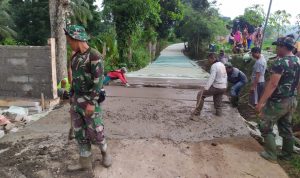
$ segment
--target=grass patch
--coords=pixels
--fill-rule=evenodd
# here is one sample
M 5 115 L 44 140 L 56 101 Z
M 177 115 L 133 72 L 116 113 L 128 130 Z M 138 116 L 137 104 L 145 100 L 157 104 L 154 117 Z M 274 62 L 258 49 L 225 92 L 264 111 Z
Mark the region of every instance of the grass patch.
M 290 161 L 279 161 L 280 166 L 287 172 L 290 178 L 299 178 L 300 176 L 300 156 L 295 154 L 294 155 L 294 156 L 292 160 Z

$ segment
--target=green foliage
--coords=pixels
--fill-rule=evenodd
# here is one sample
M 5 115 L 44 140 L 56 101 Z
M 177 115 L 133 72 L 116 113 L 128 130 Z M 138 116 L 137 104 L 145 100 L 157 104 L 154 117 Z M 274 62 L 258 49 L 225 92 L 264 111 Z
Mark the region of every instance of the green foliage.
M 6 38 L 16 37 L 17 34 L 16 33 L 12 28 L 15 24 L 14 25 L 13 20 L 10 13 L 9 12 L 9 5 L 8 0 L 0 0 L 0 41 L 5 39 Z
M 104 0 L 104 4 L 106 9 L 106 14 L 111 16 L 110 18 L 114 20 L 117 36 L 118 47 L 119 57 L 120 63 L 128 63 L 131 57 L 132 38 L 139 27 L 143 26 L 145 20 L 149 20 L 150 24 L 154 25 L 159 23 L 158 20 L 158 14 L 160 9 L 159 7 L 158 0 L 146 0 L 142 1 L 138 0 Z
M 111 71 L 116 69 L 119 68 L 119 59 L 117 46 L 116 37 L 116 33 L 114 29 L 110 29 L 109 31 L 105 32 L 102 33 L 97 36 L 93 37 L 92 38 L 90 41 L 90 46 L 96 49 L 101 52 L 103 51 L 103 47 L 105 43 L 106 46 L 105 67 L 105 71 Z
M 221 35 L 228 33 L 226 29 L 226 23 L 219 15 L 217 10 L 213 8 L 204 9 L 201 11 L 193 9 L 191 6 L 186 6 L 184 10 L 185 17 L 183 19 L 180 24 L 177 28 L 177 34 L 182 37 L 184 41 L 188 41 L 189 53 L 192 57 L 197 58 L 204 54 L 206 49 L 205 47 L 212 41 L 214 41 L 216 36 Z
M 300 157 L 299 156 L 295 156 L 291 161 L 291 163 L 290 161 L 291 165 L 295 168 L 294 172 L 295 171 L 296 174 L 297 172 L 297 175 L 300 175 Z
M 156 29 L 159 38 L 162 39 L 167 39 L 169 36 L 171 31 L 170 30 L 175 27 L 176 23 L 174 22 L 182 20 L 183 16 L 183 9 L 184 7 L 180 0 L 169 0 L 167 1 L 160 1 L 161 10 L 160 15 L 161 22 L 157 28 Z
M 10 12 L 12 12 L 12 16 L 14 21 L 16 25 L 14 29 L 18 32 L 17 39 L 26 43 L 30 45 L 43 45 L 47 44 L 47 40 L 50 36 L 50 26 L 49 13 L 48 0 L 30 1 L 32 0 L 11 0 L 10 5 Z
M 2 41 L 0 44 L 5 45 L 17 45 L 18 44 L 17 41 L 12 38 L 6 38 L 3 40 Z
M 265 16 L 265 13 L 263 7 L 261 5 L 255 4 L 257 5 L 254 5 L 245 9 L 244 15 L 244 19 L 250 24 L 256 27 L 258 27 L 258 26 L 263 24 Z
M 149 53 L 147 49 L 141 46 L 137 46 L 133 52 L 133 56 L 132 59 L 129 64 L 128 67 L 132 70 L 136 70 L 140 69 L 144 67 L 148 64 L 149 64 L 150 60 L 150 58 Z
M 86 27 L 87 27 L 88 21 L 91 21 L 93 18 L 92 13 L 90 9 L 90 5 L 84 0 L 71 0 L 70 3 L 70 12 L 69 16 L 72 24 L 80 24 Z
M 290 14 L 284 10 L 278 10 L 271 14 L 271 15 L 269 19 L 271 28 L 274 28 L 277 34 L 277 37 L 280 37 L 281 34 L 286 32 L 286 28 L 289 23 L 290 25 L 290 23 L 289 19 L 291 18 L 291 14 Z

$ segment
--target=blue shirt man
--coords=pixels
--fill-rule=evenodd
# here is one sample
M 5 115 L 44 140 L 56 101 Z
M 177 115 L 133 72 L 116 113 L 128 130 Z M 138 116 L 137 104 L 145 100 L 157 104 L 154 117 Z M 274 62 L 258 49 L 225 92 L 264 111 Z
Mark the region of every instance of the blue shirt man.
M 243 86 L 244 87 L 248 81 L 248 80 L 246 76 L 243 72 L 236 68 L 232 66 L 233 65 L 229 62 L 225 64 L 228 78 L 228 82 L 229 82 L 234 85 L 230 88 L 231 102 L 234 107 L 236 107 L 238 106 L 239 97 L 239 94 Z

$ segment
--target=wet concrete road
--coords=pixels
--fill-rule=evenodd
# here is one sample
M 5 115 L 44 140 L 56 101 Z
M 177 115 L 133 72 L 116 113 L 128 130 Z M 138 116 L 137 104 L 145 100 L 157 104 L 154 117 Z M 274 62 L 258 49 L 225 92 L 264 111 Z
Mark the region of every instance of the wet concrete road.
M 184 46 L 182 42 L 178 44 L 175 44 L 168 47 L 162 51 L 160 56 L 152 63 L 146 67 L 138 71 L 132 72 L 127 74 L 128 79 L 131 84 L 141 85 L 143 84 L 165 86 L 178 86 L 185 87 L 183 86 L 193 87 L 203 85 L 205 81 L 209 75 L 193 61 L 186 57 L 182 52 Z
M 103 115 L 105 126 L 105 133 L 108 139 L 108 148 L 113 158 L 113 166 L 107 169 L 101 166 L 101 156 L 98 148 L 93 146 L 93 161 L 95 177 L 118 178 L 156 178 L 160 177 L 165 178 L 183 177 L 190 178 L 230 178 L 241 177 L 284 178 L 288 177 L 279 165 L 273 164 L 261 158 L 257 153 L 263 149 L 256 141 L 249 136 L 249 132 L 237 110 L 232 108 L 228 104 L 224 104 L 224 115 L 220 117 L 215 117 L 212 98 L 207 99 L 201 116 L 195 121 L 190 119 L 190 115 L 196 103 L 197 88 L 204 83 L 208 75 L 199 67 L 192 65 L 191 61 L 181 54 L 182 44 L 170 46 L 162 54 L 166 57 L 171 56 L 180 57 L 180 59 L 171 58 L 165 59 L 161 58 L 160 64 L 152 64 L 140 71 L 129 74 L 131 83 L 135 87 L 127 88 L 119 86 L 110 86 L 106 87 L 108 98 L 103 104 Z M 33 123 L 16 133 L 9 134 L 0 140 L 0 177 L 45 178 L 57 177 L 62 178 L 92 178 L 91 174 L 85 171 L 81 172 L 67 172 L 66 166 L 78 163 L 78 149 L 75 141 L 68 141 L 68 131 L 70 127 L 69 105 L 65 104 L 62 108 L 53 111 L 47 116 Z

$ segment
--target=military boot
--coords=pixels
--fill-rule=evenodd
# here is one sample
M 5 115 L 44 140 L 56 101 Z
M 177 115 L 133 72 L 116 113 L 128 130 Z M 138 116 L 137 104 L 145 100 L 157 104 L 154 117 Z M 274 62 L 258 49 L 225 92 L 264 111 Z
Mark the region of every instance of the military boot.
M 107 168 L 111 166 L 112 164 L 112 158 L 110 154 L 108 152 L 107 148 L 107 144 L 105 143 L 106 144 L 101 144 L 100 148 L 102 157 L 102 165 Z
M 264 137 L 264 147 L 265 151 L 262 152 L 261 151 L 260 156 L 269 161 L 273 163 L 277 163 L 277 156 L 276 149 L 275 136 L 272 134 L 268 134 L 268 135 Z
M 67 168 L 68 171 L 92 171 L 92 163 L 91 156 L 87 157 L 80 157 L 79 160 L 79 164 L 71 165 L 70 164 Z
M 278 158 L 281 160 L 290 161 L 292 159 L 293 153 L 294 139 L 292 138 L 283 138 L 283 140 L 282 151 L 280 155 L 278 155 Z

